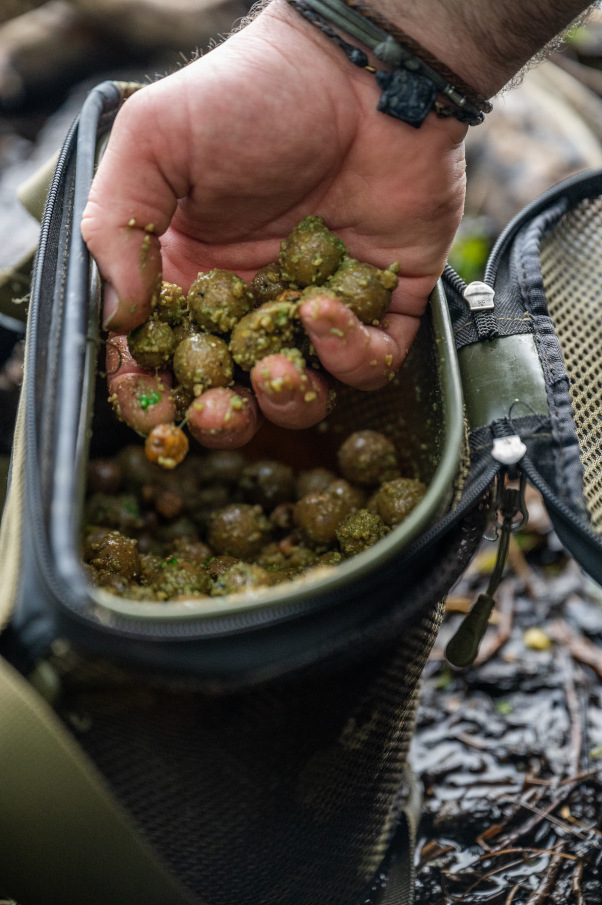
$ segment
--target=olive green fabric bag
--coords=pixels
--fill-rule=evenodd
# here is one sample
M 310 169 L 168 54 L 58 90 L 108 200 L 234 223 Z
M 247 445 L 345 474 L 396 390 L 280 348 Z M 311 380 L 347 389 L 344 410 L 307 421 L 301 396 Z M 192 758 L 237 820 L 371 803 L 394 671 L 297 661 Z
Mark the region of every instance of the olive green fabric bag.
M 412 840 L 417 820 L 417 795 L 407 765 L 422 671 L 440 624 L 444 597 L 475 551 L 491 509 L 502 509 L 501 551 L 522 510 L 521 488 L 527 478 L 543 492 L 560 537 L 599 581 L 602 561 L 597 511 L 600 456 L 587 457 L 597 435 L 592 425 L 602 410 L 599 386 L 586 406 L 569 385 L 561 347 L 566 311 L 573 319 L 566 337 L 578 360 L 587 333 L 599 327 L 596 294 L 569 281 L 562 290 L 558 319 L 547 312 L 559 279 L 547 276 L 570 235 L 580 234 L 579 208 L 592 238 L 581 242 L 580 253 L 594 271 L 599 174 L 565 185 L 524 213 L 499 242 L 482 286 L 465 287 L 450 270 L 435 291 L 414 349 L 399 376 L 382 394 L 363 394 L 341 388 L 341 402 L 324 429 L 298 433 L 298 447 L 316 452 L 347 431 L 387 427 L 403 464 L 428 483 L 428 493 L 405 522 L 369 550 L 313 581 L 203 603 L 142 603 L 115 597 L 88 582 L 79 558 L 87 456 L 112 453 L 128 440 L 108 410 L 98 372 L 100 285 L 77 229 L 93 173 L 96 151 L 129 89 L 107 82 L 91 93 L 61 153 L 48 199 L 33 278 L 23 387 L 9 492 L 1 531 L 0 652 L 12 666 L 5 668 L 13 713 L 16 686 L 23 706 L 39 715 L 28 741 L 2 732 L 4 749 L 56 747 L 57 739 L 73 763 L 62 770 L 87 780 L 88 792 L 66 794 L 60 833 L 82 856 L 76 867 L 91 887 L 103 871 L 96 857 L 103 844 L 82 844 L 82 819 L 108 828 L 108 814 L 116 821 L 115 838 L 141 837 L 118 847 L 132 853 L 131 876 L 144 874 L 147 857 L 157 861 L 149 873 L 165 901 L 228 905 L 342 905 L 404 905 L 412 900 Z M 43 866 L 32 876 L 26 850 L 19 859 L 0 800 L 0 890 L 25 904 L 81 902 L 81 878 L 66 890 L 68 871 L 55 869 L 50 848 L 41 846 Z M 458 659 L 469 659 L 485 621 L 470 616 L 457 645 Z M 114 905 L 148 900 L 119 881 L 123 856 L 107 899 Z M 11 815 L 21 794 L 18 784 L 40 761 L 24 757 L 19 772 L 5 755 L 6 770 L 13 776 Z M 485 597 L 488 606 L 503 566 L 502 555 Z

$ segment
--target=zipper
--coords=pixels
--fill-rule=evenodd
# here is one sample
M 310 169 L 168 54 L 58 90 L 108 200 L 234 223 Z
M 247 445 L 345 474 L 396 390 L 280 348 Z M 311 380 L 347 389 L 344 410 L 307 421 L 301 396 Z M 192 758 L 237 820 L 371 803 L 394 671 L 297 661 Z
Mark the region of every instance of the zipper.
M 494 244 L 487 261 L 482 281 L 467 284 L 457 272 L 448 263 L 443 272 L 443 277 L 459 295 L 466 299 L 466 290 L 478 284 L 494 289 L 499 263 L 509 245 L 526 222 L 547 208 L 554 197 L 560 196 L 557 213 L 559 217 L 569 206 L 569 201 L 565 194 L 573 186 L 583 182 L 584 173 L 577 173 L 542 193 L 539 197 L 528 205 L 508 223 Z M 478 321 L 481 317 L 479 309 L 470 309 L 476 311 L 475 320 L 478 331 Z M 602 191 L 602 170 L 597 173 L 601 183 L 600 191 Z M 492 298 L 492 315 L 495 310 L 495 302 Z M 584 198 L 592 193 L 583 193 Z
M 456 273 L 450 265 L 446 265 L 443 276 L 457 293 L 464 299 L 470 311 L 477 334 L 478 342 L 494 339 L 498 336 L 498 327 L 495 312 L 495 293 L 492 284 L 482 281 L 474 281 L 468 284 Z

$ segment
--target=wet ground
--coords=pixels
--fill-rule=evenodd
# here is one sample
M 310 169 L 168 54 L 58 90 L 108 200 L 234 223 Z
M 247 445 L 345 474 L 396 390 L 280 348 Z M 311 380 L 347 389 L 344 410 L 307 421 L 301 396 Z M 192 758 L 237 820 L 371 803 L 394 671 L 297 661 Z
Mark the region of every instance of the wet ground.
M 602 592 L 562 550 L 537 497 L 531 493 L 529 530 L 515 539 L 504 579 L 496 596 L 499 602 L 476 664 L 464 673 L 454 672 L 444 660 L 444 646 L 476 594 L 483 590 L 493 559 L 493 544 L 485 542 L 479 555 L 448 600 L 448 617 L 424 675 L 424 687 L 412 757 L 425 788 L 425 811 L 420 833 L 417 905 L 478 905 L 598 905 L 602 900 L 602 609 Z

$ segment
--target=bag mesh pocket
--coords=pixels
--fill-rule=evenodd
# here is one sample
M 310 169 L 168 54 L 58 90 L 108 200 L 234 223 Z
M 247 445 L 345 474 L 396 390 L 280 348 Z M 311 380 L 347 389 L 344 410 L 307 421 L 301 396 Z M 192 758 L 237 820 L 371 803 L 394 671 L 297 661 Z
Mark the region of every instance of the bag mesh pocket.
M 107 778 L 122 803 L 175 876 L 207 905 L 313 905 L 317 899 L 325 905 L 363 905 L 386 852 L 405 800 L 403 778 L 414 723 L 420 677 L 440 623 L 442 607 L 438 606 L 408 627 L 403 640 L 362 665 L 352 664 L 332 672 L 314 672 L 223 697 L 161 686 L 131 676 L 106 663 L 86 659 L 63 678 L 64 694 L 60 709 L 64 720 Z
M 563 354 L 565 366 L 570 378 L 574 417 L 584 471 L 584 495 L 592 526 L 598 534 L 602 534 L 602 431 L 600 427 L 600 413 L 602 406 L 602 262 L 600 254 L 602 243 L 602 198 L 584 200 L 565 214 L 543 240 L 540 252 L 542 275 L 549 313 L 554 323 Z

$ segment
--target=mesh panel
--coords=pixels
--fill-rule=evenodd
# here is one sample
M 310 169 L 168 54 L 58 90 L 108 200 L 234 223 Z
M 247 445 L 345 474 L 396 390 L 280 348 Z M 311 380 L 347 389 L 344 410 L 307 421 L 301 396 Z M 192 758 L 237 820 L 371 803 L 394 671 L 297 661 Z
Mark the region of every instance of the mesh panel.
M 206 905 L 349 905 L 365 905 L 375 876 L 387 851 L 402 805 L 404 770 L 415 718 L 419 681 L 441 619 L 441 607 L 434 603 L 446 592 L 475 546 L 459 532 L 420 588 L 421 615 L 404 626 L 402 640 L 383 639 L 372 645 L 360 637 L 343 663 L 326 665 L 253 689 L 222 696 L 156 685 L 151 677 L 136 678 L 105 663 L 85 661 L 66 673 L 60 712 L 141 829 L 177 878 Z M 435 344 L 427 321 L 403 369 L 385 390 L 373 395 L 340 387 L 337 406 L 327 423 L 309 431 L 291 432 L 265 426 L 247 450 L 252 457 L 275 453 L 294 467 L 333 466 L 341 439 L 353 430 L 371 428 L 387 433 L 396 444 L 402 471 L 429 480 L 440 458 L 444 439 Z M 93 446 L 107 437 L 95 415 Z
M 400 804 L 399 795 L 414 721 L 420 676 L 440 622 L 441 606 L 409 627 L 402 643 L 368 662 L 331 673 L 314 674 L 227 696 L 211 695 L 152 687 L 100 662 L 82 664 L 66 677 L 61 713 L 147 836 L 179 879 L 207 905 L 314 905 L 317 899 L 325 905 L 361 904 L 388 847 Z
M 571 391 L 576 427 L 584 470 L 584 494 L 593 529 L 602 534 L 602 429 L 600 413 L 602 409 L 602 260 L 600 252 L 602 245 L 602 199 L 588 199 L 566 214 L 544 240 L 541 249 L 542 274 L 548 306 L 562 349 L 566 368 L 571 380 Z

